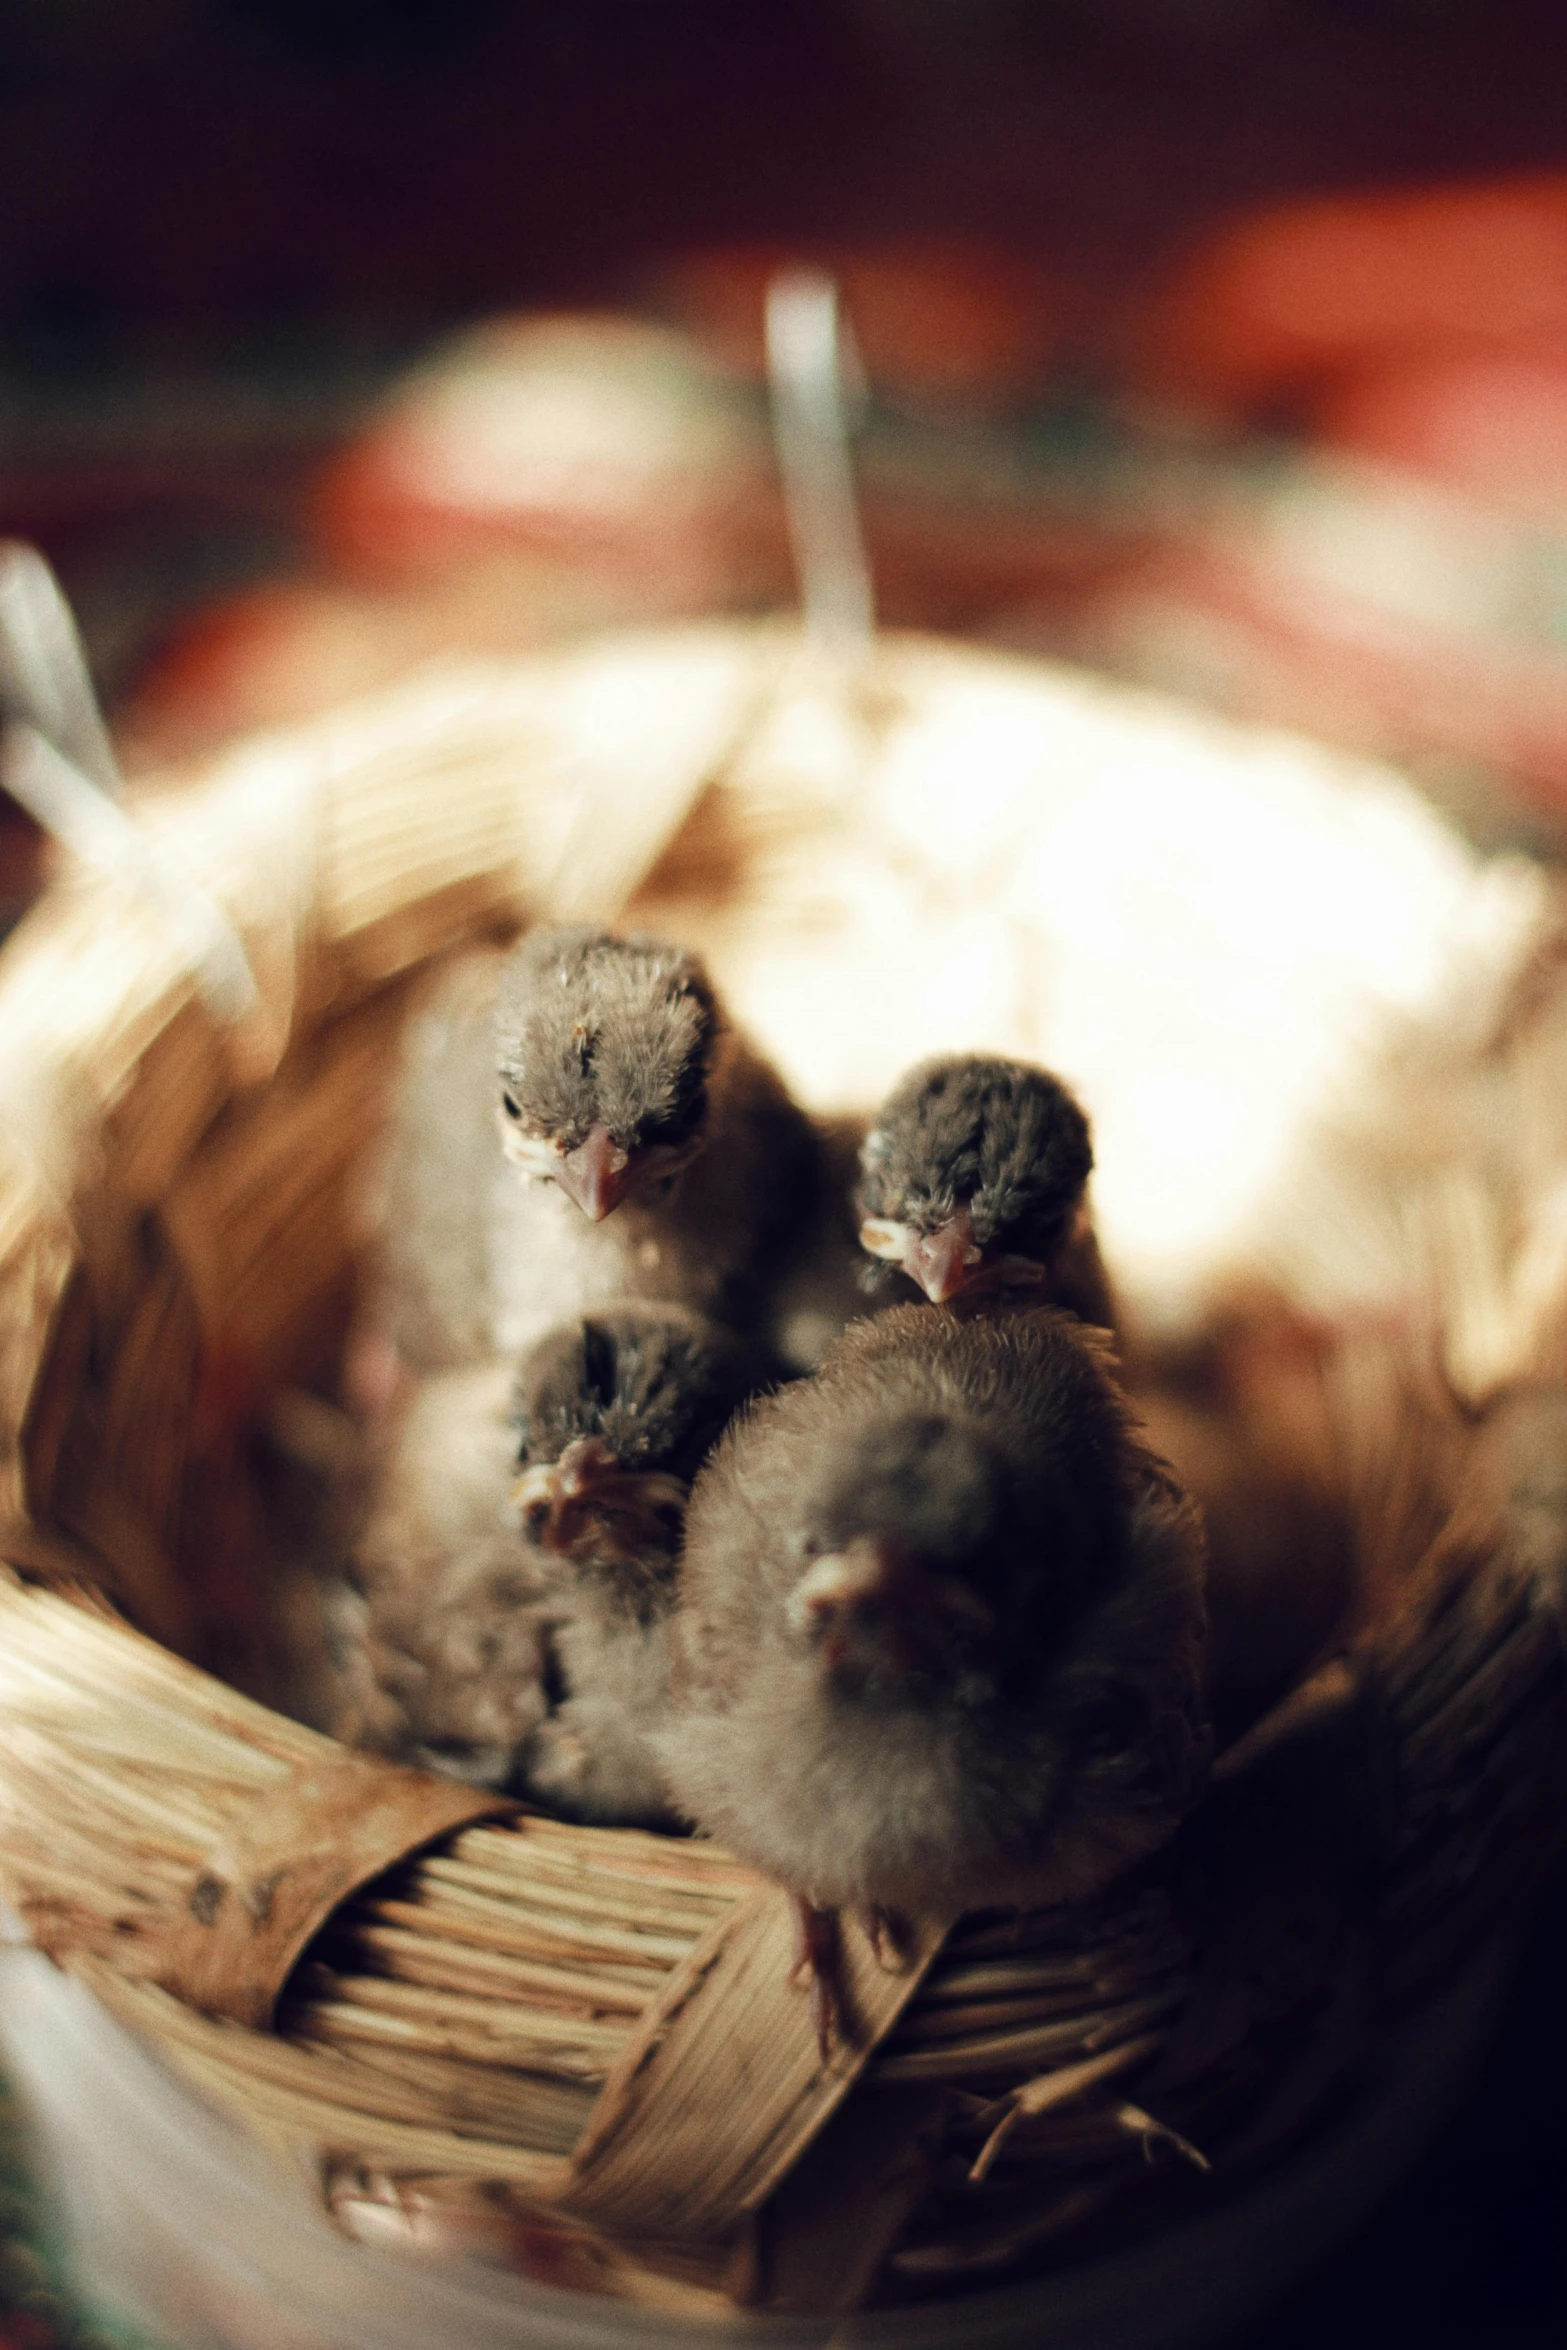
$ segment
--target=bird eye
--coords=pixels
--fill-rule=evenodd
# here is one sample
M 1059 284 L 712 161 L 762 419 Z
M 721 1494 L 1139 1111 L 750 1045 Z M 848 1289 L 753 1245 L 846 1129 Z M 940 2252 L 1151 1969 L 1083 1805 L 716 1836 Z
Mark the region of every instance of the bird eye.
M 520 1105 L 509 1091 L 502 1090 L 502 1103 L 506 1115 L 515 1121 L 520 1121 L 522 1114 Z
M 550 1513 L 548 1504 L 541 1500 L 528 1505 L 524 1513 L 524 1527 L 529 1536 L 535 1538 L 541 1535 L 548 1522 Z

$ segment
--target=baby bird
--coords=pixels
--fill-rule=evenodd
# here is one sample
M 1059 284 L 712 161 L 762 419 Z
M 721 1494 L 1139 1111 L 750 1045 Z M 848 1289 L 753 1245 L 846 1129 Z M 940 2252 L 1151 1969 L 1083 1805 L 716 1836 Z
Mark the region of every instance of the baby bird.
M 517 1370 L 507 1361 L 429 1375 L 411 1386 L 391 1423 L 370 1438 L 348 1568 L 329 1591 L 326 1612 L 339 1698 L 329 1727 L 345 1739 L 484 1785 L 530 1793 L 582 1819 L 670 1824 L 661 1773 L 643 1740 L 666 1700 L 667 1629 L 688 1484 L 731 1413 L 765 1378 L 766 1367 L 741 1340 L 676 1307 L 630 1306 L 547 1333 Z
M 1084 1900 L 1166 1840 L 1195 1798 L 1205 1773 L 1203 1542 L 1197 1513 L 1134 1429 L 1103 1336 L 1051 1307 L 966 1319 L 905 1306 L 850 1326 L 818 1374 L 755 1404 L 732 1425 L 698 1480 L 689 1510 L 674 1645 L 671 1719 L 656 1740 L 676 1802 L 692 1820 L 787 1886 L 796 1899 L 824 2045 L 835 2005 L 830 1914 L 847 1905 L 886 1918 Z
M 771 1259 L 813 1183 L 815 1140 L 775 1073 L 723 1020 L 701 963 L 674 945 L 648 938 L 617 939 L 585 927 L 531 931 L 508 957 L 487 952 L 462 959 L 414 1028 L 391 1118 L 382 1175 L 381 1244 L 369 1324 L 404 1366 L 423 1370 L 519 1352 L 553 1325 L 627 1297 L 680 1303 L 735 1327 L 753 1319 Z
M 626 1306 L 554 1331 L 535 1347 L 523 1368 L 516 1398 L 521 1468 L 513 1497 L 548 1582 L 553 1652 L 565 1694 L 529 1744 L 521 1769 L 526 1788 L 556 1809 L 579 1819 L 665 1827 L 675 1824 L 663 1777 L 647 1737 L 667 1712 L 669 1624 L 689 1485 L 733 1412 L 765 1380 L 766 1365 L 744 1342 L 674 1307 Z
M 929 1059 L 908 1072 L 872 1119 L 861 1153 L 859 1244 L 874 1257 L 898 1267 L 936 1303 L 1024 1287 L 1093 1323 L 1109 1327 L 1113 1308 L 1084 1193 L 1093 1160 L 1088 1121 L 1070 1092 L 1048 1071 L 1017 1060 L 971 1055 Z
M 357 1473 L 347 1567 L 327 1584 L 323 1605 L 336 1700 L 324 1725 L 339 1737 L 439 1772 L 498 1789 L 513 1784 L 522 1752 L 548 1709 L 548 1578 L 521 1534 L 510 1498 L 517 1448 L 514 1414 L 515 1365 L 498 1362 L 429 1376 L 407 1388 L 392 1419 L 361 1440 L 365 1455 Z

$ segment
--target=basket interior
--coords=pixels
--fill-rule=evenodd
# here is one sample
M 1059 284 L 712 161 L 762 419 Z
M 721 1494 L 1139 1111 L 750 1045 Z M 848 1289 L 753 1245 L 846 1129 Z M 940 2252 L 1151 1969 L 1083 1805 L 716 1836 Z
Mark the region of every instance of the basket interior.
M 867 679 L 824 676 L 776 632 L 696 632 L 442 679 L 235 757 L 199 791 L 148 808 L 237 919 L 262 995 L 242 1030 L 217 1028 L 153 918 L 102 882 L 61 886 L 0 964 L 7 1557 L 0 1875 L 41 1943 L 298 2169 L 350 2233 L 485 2255 L 674 2312 L 917 2298 L 1118 2240 L 1255 2173 L 1351 2092 L 1391 2008 L 1441 1984 L 1522 1900 L 1544 1865 L 1561 1758 L 1559 1594 L 1517 1529 L 1518 1464 L 1552 1445 L 1563 1279 L 1556 908 L 1538 873 L 1483 866 L 1391 779 L 1027 665 L 890 639 Z M 309 1596 L 268 1515 L 256 1429 L 283 1387 L 331 1388 L 357 1278 L 363 1180 L 410 1005 L 447 954 L 562 913 L 620 919 L 700 946 L 727 1001 L 815 1110 L 866 1106 L 924 1052 L 970 1044 L 1052 1061 L 1095 1115 L 1098 1211 L 1143 1408 L 1208 1507 L 1216 1547 L 1215 1636 L 1231 1660 L 1216 1784 L 1192 1835 L 1093 1910 L 964 1923 L 897 1983 L 856 1957 L 873 2043 L 826 2080 L 778 1960 L 776 1895 L 713 1847 L 540 1820 L 462 1820 L 286 1720 Z M 253 2005 L 189 1957 L 225 1887 L 262 1883 L 264 1854 L 284 1892 L 232 1944 Z M 361 1823 L 352 1869 L 321 1858 L 345 1818 Z

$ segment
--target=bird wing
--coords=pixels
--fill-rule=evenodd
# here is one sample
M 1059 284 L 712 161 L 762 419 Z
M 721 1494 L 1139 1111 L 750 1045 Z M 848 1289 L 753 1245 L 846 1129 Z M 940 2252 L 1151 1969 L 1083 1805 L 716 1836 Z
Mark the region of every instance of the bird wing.
M 735 1416 L 696 1481 L 687 1513 L 680 1581 L 673 1685 L 682 1704 L 722 1712 L 739 1703 L 765 1657 L 784 1637 L 784 1608 L 802 1567 L 783 1539 L 794 1494 L 832 1416 L 832 1399 L 814 1382 L 799 1382 L 755 1400 Z

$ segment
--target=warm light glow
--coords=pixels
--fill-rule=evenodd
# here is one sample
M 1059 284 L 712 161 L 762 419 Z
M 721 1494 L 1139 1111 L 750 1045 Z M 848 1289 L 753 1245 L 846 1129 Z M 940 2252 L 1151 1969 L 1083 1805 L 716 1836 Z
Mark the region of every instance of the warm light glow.
M 729 1000 L 808 1100 L 824 1109 L 868 1107 L 913 1059 L 974 1046 L 1045 1059 L 1080 1090 L 1096 1124 L 1095 1210 L 1112 1270 L 1150 1312 L 1179 1313 L 1209 1278 L 1244 1254 L 1286 1159 L 1395 1021 L 1487 997 L 1514 965 L 1542 909 L 1539 876 L 1522 862 L 1484 863 L 1390 772 L 1282 736 L 1243 730 L 1152 698 L 1134 700 L 1066 672 L 895 640 L 881 657 L 894 715 L 861 729 L 857 789 L 841 756 L 810 758 L 827 739 L 786 708 L 747 764 L 757 777 L 800 768 L 802 823 L 794 836 L 755 824 L 755 859 L 717 915 L 684 906 Z M 742 833 L 748 784 L 733 783 Z

